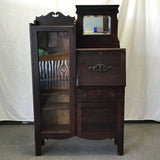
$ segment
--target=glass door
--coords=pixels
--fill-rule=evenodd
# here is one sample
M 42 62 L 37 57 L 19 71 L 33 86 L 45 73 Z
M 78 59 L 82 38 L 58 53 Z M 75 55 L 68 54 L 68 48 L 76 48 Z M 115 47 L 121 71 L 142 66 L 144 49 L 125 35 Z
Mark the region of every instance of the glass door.
M 39 64 L 39 72 L 40 94 L 40 101 L 41 131 L 45 133 L 70 133 L 71 131 L 70 99 L 70 81 L 69 58 L 70 51 L 69 44 L 69 31 L 38 31 L 37 36 Z

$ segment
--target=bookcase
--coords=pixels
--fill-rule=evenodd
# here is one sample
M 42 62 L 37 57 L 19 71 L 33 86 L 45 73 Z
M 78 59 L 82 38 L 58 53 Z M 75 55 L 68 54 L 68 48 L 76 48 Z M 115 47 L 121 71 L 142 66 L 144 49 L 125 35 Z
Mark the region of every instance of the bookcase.
M 117 36 L 118 20 L 117 22 L 118 5 L 76 5 L 77 13 L 77 21 L 74 17 L 66 16 L 59 12 L 51 12 L 45 16 L 36 17 L 34 23 L 30 25 L 32 72 L 33 91 L 34 111 L 35 133 L 35 152 L 37 156 L 42 154 L 42 147 L 45 143 L 45 139 L 62 139 L 77 136 L 88 139 L 96 140 L 109 138 L 114 139 L 117 149 L 119 155 L 123 155 L 124 114 L 124 96 L 126 82 L 125 71 L 125 49 L 119 47 L 119 42 Z
M 35 145 L 36 155 L 41 155 L 41 146 L 44 142 L 45 139 L 54 138 L 65 138 L 72 137 L 75 132 L 75 92 L 75 65 L 75 33 L 74 18 L 67 16 L 65 16 L 59 12 L 56 13 L 52 12 L 45 16 L 37 17 L 33 24 L 30 24 L 31 48 L 33 88 L 34 111 L 35 133 Z

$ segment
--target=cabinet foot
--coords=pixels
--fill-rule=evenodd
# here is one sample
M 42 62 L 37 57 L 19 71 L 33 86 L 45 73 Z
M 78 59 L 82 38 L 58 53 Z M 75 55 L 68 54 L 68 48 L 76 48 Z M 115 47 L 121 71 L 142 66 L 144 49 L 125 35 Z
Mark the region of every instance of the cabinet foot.
M 123 155 L 123 138 L 119 138 L 118 140 L 117 138 L 117 149 L 118 155 Z
M 41 144 L 41 145 L 45 145 L 45 139 L 42 139 Z
M 35 154 L 36 156 L 40 156 L 41 154 L 41 146 L 37 148 L 36 149 Z
M 117 139 L 114 139 L 114 144 L 117 145 Z
M 36 142 L 35 147 L 35 154 L 36 156 L 40 156 L 41 154 L 41 146 L 43 142 L 43 140 L 40 140 Z

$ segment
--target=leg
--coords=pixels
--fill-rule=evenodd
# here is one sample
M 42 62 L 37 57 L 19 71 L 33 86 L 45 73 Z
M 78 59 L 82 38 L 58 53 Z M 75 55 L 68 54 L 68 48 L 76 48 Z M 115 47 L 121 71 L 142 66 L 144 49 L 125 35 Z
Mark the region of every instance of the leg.
M 42 141 L 39 137 L 35 137 L 35 154 L 36 156 L 40 156 L 41 154 L 41 147 Z
M 42 139 L 41 144 L 42 145 L 46 144 L 45 143 L 45 139 Z
M 118 155 L 123 155 L 123 136 L 119 136 L 121 137 L 118 137 L 117 142 L 117 147 Z
M 124 100 L 122 103 L 118 103 L 117 108 L 117 114 L 118 112 L 117 117 L 117 129 L 118 133 L 117 131 L 118 136 L 116 137 L 117 141 L 117 147 L 118 155 L 123 155 L 123 149 L 124 137 L 123 139 L 124 135 Z
M 117 145 L 117 139 L 115 137 L 114 142 L 114 144 Z

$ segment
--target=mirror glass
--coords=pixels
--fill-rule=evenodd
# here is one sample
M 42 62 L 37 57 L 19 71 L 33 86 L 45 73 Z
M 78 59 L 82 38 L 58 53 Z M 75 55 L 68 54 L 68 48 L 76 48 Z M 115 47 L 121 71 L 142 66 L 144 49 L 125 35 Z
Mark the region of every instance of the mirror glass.
M 110 35 L 111 33 L 111 17 L 106 15 L 107 16 L 101 15 L 87 15 L 83 17 L 83 35 Z

